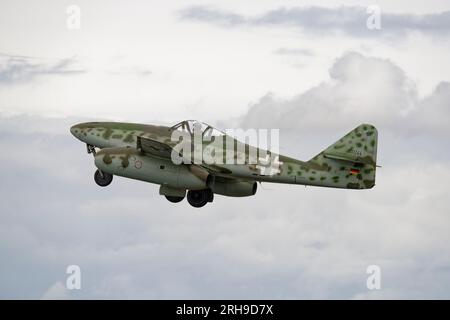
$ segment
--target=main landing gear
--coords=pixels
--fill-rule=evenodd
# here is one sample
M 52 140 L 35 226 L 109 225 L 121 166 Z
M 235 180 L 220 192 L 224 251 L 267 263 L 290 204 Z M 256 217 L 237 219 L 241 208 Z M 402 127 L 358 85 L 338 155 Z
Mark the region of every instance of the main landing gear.
M 187 193 L 187 200 L 191 206 L 198 208 L 202 207 L 208 203 L 213 201 L 214 195 L 211 189 L 204 189 L 202 190 L 189 190 Z M 184 198 L 184 196 L 173 196 L 165 195 L 166 199 L 172 203 L 176 203 L 181 202 Z
M 168 201 L 173 203 L 177 203 L 182 201 L 184 198 L 185 197 L 169 196 L 165 195 L 167 196 L 165 196 Z
M 192 190 L 188 191 L 187 196 L 187 200 L 191 206 L 198 208 L 202 207 L 208 203 L 213 201 L 214 194 L 213 193 L 210 189 L 204 189 L 202 190 Z

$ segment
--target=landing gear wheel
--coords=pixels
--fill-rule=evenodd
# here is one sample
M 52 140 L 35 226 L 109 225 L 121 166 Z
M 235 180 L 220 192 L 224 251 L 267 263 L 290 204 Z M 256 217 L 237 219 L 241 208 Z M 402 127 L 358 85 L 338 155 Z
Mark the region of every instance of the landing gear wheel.
M 165 196 L 168 201 L 173 203 L 177 203 L 182 201 L 184 198 L 185 197 L 169 196 L 165 195 L 167 196 Z
M 94 179 L 98 186 L 104 187 L 108 186 L 111 183 L 113 179 L 113 175 L 105 172 L 101 172 L 100 170 L 97 170 L 94 175 Z
M 214 194 L 211 189 L 207 189 L 206 191 L 207 191 L 208 202 L 213 202 L 214 198 Z
M 190 205 L 197 208 L 203 207 L 208 202 L 209 198 L 207 189 L 203 190 L 192 190 L 188 191 L 187 195 L 187 199 Z

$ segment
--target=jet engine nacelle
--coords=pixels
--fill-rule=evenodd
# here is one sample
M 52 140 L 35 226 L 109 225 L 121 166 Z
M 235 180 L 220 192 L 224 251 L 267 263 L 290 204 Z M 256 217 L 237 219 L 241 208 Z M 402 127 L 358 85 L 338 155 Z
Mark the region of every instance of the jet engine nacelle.
M 174 165 L 170 159 L 165 159 L 147 156 L 137 149 L 129 147 L 124 148 L 105 148 L 96 153 L 95 158 L 95 164 L 97 168 L 103 172 L 111 174 L 130 178 L 167 186 L 180 189 L 199 190 L 207 188 L 206 181 L 207 173 L 197 171 L 202 169 L 195 170 L 185 165 Z
M 209 188 L 213 191 L 213 193 L 227 196 L 236 197 L 243 197 L 255 195 L 257 188 L 257 183 L 255 182 L 244 181 L 232 180 L 224 180 L 219 178 L 215 178 L 210 175 L 207 179 L 207 184 Z

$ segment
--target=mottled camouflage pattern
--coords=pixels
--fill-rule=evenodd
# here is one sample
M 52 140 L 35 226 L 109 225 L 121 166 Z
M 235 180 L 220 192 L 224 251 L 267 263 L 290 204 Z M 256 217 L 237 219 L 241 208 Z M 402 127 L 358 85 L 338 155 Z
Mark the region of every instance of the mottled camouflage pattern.
M 196 176 L 199 180 L 204 181 L 209 173 L 219 177 L 242 180 L 297 184 L 339 188 L 358 189 L 372 188 L 375 183 L 377 144 L 377 131 L 374 126 L 367 124 L 360 125 L 342 138 L 309 161 L 305 162 L 280 155 L 278 160 L 281 164 L 279 172 L 273 175 L 263 175 L 256 164 L 249 164 L 248 158 L 249 150 L 254 147 L 245 145 L 245 152 L 235 154 L 234 158 L 246 159 L 245 164 L 221 164 L 181 165 L 177 166 L 169 163 L 170 159 L 157 159 L 136 149 L 138 136 L 156 141 L 167 145 L 172 148 L 178 143 L 171 140 L 172 129 L 168 127 L 128 123 L 102 122 L 92 122 L 75 125 L 70 129 L 73 135 L 84 142 L 102 149 L 96 156 L 96 164 L 100 158 L 102 168 L 115 168 L 110 172 L 117 174 L 118 170 L 133 170 L 137 172 L 124 175 L 138 179 L 156 183 L 161 180 L 140 179 L 139 174 L 146 170 L 146 175 L 151 175 L 157 162 L 164 162 L 166 166 L 172 168 L 180 167 Z M 173 187 L 189 189 L 193 185 L 183 185 L 178 182 Z M 141 167 L 136 171 L 136 163 L 129 163 L 139 158 Z M 264 154 L 268 151 L 257 149 L 258 155 Z M 227 153 L 226 146 L 224 145 L 224 160 Z M 168 170 L 163 173 L 169 175 L 174 173 Z M 144 168 L 147 162 L 152 163 L 148 168 Z M 197 183 L 191 179 L 189 183 Z M 167 181 L 173 181 L 168 176 Z M 148 161 L 144 159 L 153 159 Z

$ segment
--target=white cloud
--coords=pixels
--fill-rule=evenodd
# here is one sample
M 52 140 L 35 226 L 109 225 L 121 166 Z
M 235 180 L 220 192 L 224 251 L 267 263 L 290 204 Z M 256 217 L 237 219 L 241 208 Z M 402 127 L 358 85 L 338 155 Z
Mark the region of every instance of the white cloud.
M 281 99 L 269 94 L 261 98 L 258 103 L 252 105 L 241 121 L 241 126 L 252 127 L 274 127 L 288 129 L 295 129 L 300 132 L 335 131 L 343 127 L 351 128 L 361 123 L 368 122 L 380 127 L 403 133 L 414 131 L 448 131 L 450 116 L 448 107 L 450 100 L 450 85 L 444 82 L 440 83 L 432 94 L 424 99 L 419 99 L 415 82 L 406 75 L 404 71 L 389 60 L 365 56 L 355 52 L 349 52 L 336 59 L 329 71 L 330 79 L 307 91 L 299 94 L 291 99 Z

